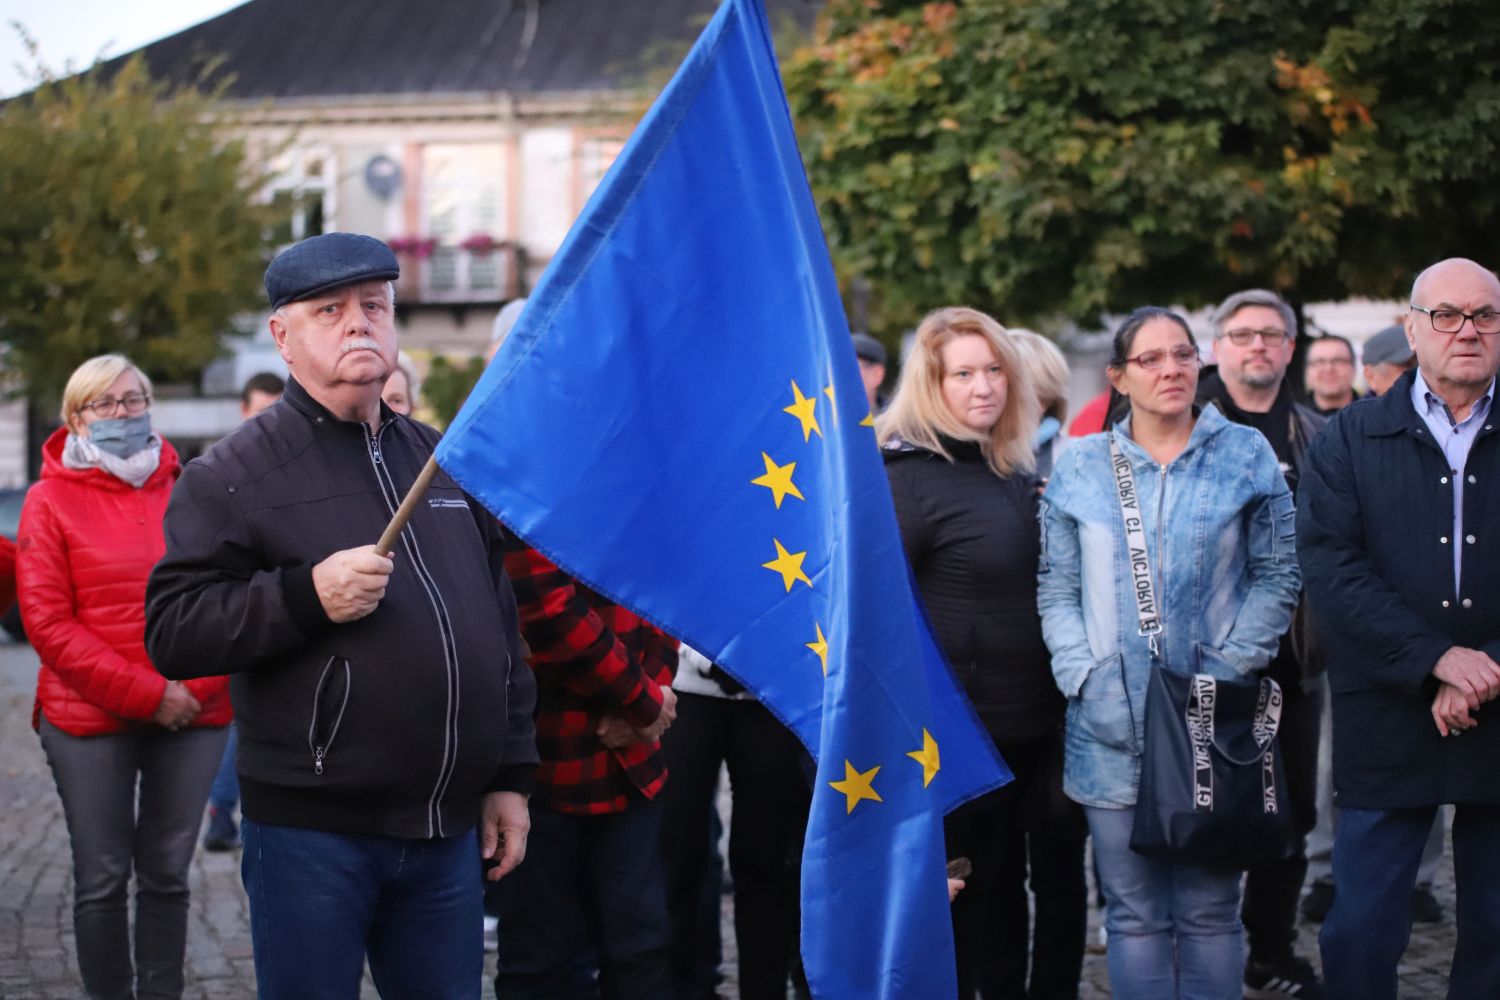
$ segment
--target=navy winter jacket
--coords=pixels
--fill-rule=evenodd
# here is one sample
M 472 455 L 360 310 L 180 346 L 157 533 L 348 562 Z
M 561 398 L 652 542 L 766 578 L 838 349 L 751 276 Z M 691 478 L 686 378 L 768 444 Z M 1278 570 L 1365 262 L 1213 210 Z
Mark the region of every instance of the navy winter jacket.
M 1471 449 L 1464 472 L 1464 537 L 1454 537 L 1452 474 L 1443 453 L 1410 400 L 1414 373 L 1407 373 L 1382 397 L 1357 401 L 1337 413 L 1310 447 L 1298 494 L 1298 548 L 1305 586 L 1316 608 L 1333 696 L 1335 802 L 1342 807 L 1388 809 L 1447 803 L 1500 803 L 1500 704 L 1485 705 L 1476 728 L 1459 737 L 1442 738 L 1429 712 L 1439 684 L 1430 673 L 1439 658 L 1453 645 L 1478 649 L 1500 661 L 1500 421 L 1487 419 Z M 1454 592 L 1453 545 L 1462 545 L 1462 587 Z

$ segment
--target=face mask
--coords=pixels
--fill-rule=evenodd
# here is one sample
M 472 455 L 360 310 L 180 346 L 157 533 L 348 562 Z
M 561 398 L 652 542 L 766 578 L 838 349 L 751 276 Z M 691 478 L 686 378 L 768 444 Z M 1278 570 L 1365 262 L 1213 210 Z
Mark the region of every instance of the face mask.
M 149 413 L 132 417 L 96 420 L 87 426 L 89 441 L 103 451 L 120 458 L 128 458 L 146 448 L 152 436 L 152 429 Z

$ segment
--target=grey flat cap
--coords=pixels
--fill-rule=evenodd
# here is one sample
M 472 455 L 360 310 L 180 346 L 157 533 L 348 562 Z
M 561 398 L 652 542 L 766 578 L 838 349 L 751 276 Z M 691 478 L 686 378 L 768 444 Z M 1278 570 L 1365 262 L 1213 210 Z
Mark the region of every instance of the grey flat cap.
M 401 272 L 394 252 L 384 242 L 366 235 L 336 232 L 312 237 L 288 247 L 275 257 L 265 272 L 264 287 L 272 309 L 348 284 L 376 280 L 396 280 Z
M 1399 325 L 1386 328 L 1371 336 L 1364 344 L 1361 358 L 1363 365 L 1373 365 L 1385 363 L 1404 366 L 1413 358 L 1413 352 L 1407 340 L 1404 328 Z
M 868 333 L 856 332 L 851 335 L 857 357 L 865 361 L 882 365 L 886 364 L 887 358 L 886 350 L 883 344 Z

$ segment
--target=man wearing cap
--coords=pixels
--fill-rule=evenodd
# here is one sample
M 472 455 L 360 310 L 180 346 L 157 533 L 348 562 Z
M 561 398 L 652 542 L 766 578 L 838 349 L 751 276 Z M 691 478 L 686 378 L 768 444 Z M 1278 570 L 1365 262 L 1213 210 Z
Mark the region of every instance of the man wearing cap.
M 1403 326 L 1395 325 L 1384 329 L 1370 337 L 1365 343 L 1362 354 L 1363 375 L 1372 395 L 1381 397 L 1405 372 L 1417 366 L 1416 357 L 1409 343 Z
M 857 332 L 852 334 L 852 338 L 868 403 L 872 414 L 882 411 L 886 404 L 886 400 L 880 390 L 886 376 L 887 353 L 883 343 L 867 333 Z
M 1453 258 L 1423 270 L 1413 285 L 1404 332 L 1419 362 L 1381 397 L 1342 410 L 1310 447 L 1298 497 L 1297 550 L 1327 649 L 1333 711 L 1333 772 L 1339 819 L 1333 855 L 1335 894 L 1319 940 L 1331 997 L 1395 1000 L 1399 962 L 1410 936 L 1408 901 L 1437 808 L 1454 804 L 1453 853 L 1457 895 L 1457 936 L 1448 996 L 1500 998 L 1500 769 L 1500 723 L 1492 704 L 1500 693 L 1500 431 L 1494 409 L 1496 371 L 1500 369 L 1500 278 L 1471 260 Z
M 534 682 L 521 657 L 515 600 L 503 567 L 504 545 L 493 518 L 440 471 L 388 559 L 372 546 L 437 443 L 437 432 L 392 412 L 379 397 L 397 356 L 393 282 L 400 269 L 388 246 L 368 236 L 333 232 L 298 243 L 274 258 L 265 275 L 270 330 L 291 374 L 282 399 L 185 467 L 166 515 L 167 552 L 148 585 L 146 642 L 156 668 L 171 679 L 229 673 L 238 728 L 244 847 L 243 868 L 260 998 L 357 997 L 365 958 L 382 995 L 478 998 L 482 976 L 481 857 L 497 862 L 487 876 L 497 880 L 523 859 L 529 825 L 526 799 L 536 762 L 533 728 Z

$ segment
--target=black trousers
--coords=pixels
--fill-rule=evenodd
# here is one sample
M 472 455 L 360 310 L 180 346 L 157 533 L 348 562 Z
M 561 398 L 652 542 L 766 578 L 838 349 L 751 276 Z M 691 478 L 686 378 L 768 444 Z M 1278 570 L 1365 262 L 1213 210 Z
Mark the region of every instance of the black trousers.
M 1317 776 L 1320 722 L 1323 698 L 1322 689 L 1304 690 L 1299 678 L 1273 674 L 1283 688 L 1284 700 L 1278 739 L 1285 769 L 1288 799 L 1297 836 L 1295 853 L 1288 859 L 1247 872 L 1242 907 L 1242 919 L 1248 934 L 1250 959 L 1266 962 L 1289 954 L 1296 937 L 1297 908 L 1307 872 L 1306 836 L 1316 824 Z
M 734 885 L 735 936 L 738 948 L 739 989 L 742 1000 L 783 999 L 798 956 L 800 859 L 811 794 L 803 765 L 804 751 L 798 739 L 758 702 L 679 693 L 677 718 L 662 740 L 670 775 L 660 798 L 663 808 L 661 840 L 672 929 L 672 970 L 679 1000 L 698 1000 L 713 993 L 703 974 L 704 958 L 714 948 L 700 917 L 701 887 L 709 866 L 710 818 L 715 802 L 721 764 L 727 764 L 733 796 L 728 862 Z
M 1016 781 L 952 812 L 944 825 L 948 858 L 968 857 L 974 871 L 952 906 L 960 1000 L 971 1000 L 976 991 L 986 1000 L 1077 1000 L 1085 943 L 1088 906 L 1083 854 L 1088 829 L 1081 809 L 1063 796 L 1061 785 L 1062 744 L 1060 730 L 1033 742 L 999 747 Z M 1029 881 L 1036 916 L 1033 941 L 1027 892 Z
M 507 1000 L 673 1000 L 668 964 L 670 937 L 658 843 L 661 809 L 658 802 L 634 796 L 623 812 L 604 815 L 568 815 L 537 804 L 531 807 L 531 829 L 525 861 L 499 883 L 501 906 L 495 996 Z

